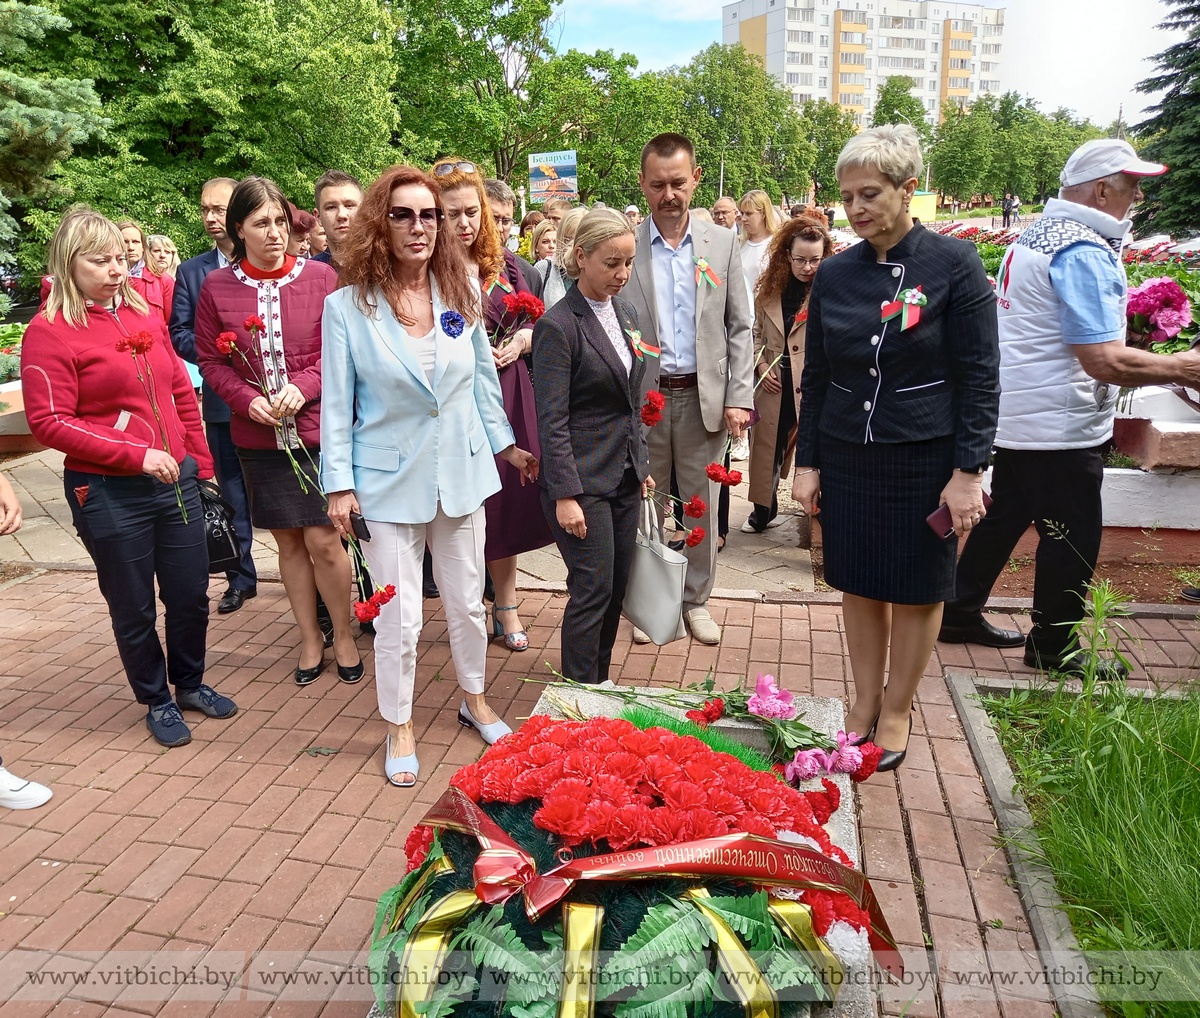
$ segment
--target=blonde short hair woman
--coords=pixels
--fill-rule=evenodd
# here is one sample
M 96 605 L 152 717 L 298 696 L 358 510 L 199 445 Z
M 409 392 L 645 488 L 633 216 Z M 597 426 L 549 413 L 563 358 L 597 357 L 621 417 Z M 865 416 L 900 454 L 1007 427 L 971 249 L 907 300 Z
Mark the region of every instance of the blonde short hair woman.
M 588 211 L 582 208 L 570 208 L 562 217 L 557 227 L 556 257 L 539 262 L 536 266 L 544 281 L 543 292 L 543 301 L 547 310 L 560 301 L 572 284 L 570 278 L 562 268 L 561 257 L 573 244 L 576 230 Z
M 180 261 L 176 246 L 169 236 L 162 234 L 152 234 L 147 239 L 147 261 L 156 275 L 175 277 Z
M 739 202 L 741 217 L 741 261 L 750 302 L 753 307 L 755 290 L 758 279 L 768 262 L 770 241 L 780 224 L 778 215 L 767 193 L 759 188 L 745 193 Z

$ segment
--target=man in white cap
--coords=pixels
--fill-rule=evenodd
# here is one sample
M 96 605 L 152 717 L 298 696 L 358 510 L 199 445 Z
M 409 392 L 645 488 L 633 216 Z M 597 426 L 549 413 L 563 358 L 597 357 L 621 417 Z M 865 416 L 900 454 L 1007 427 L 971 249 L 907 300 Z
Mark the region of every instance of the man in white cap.
M 625 207 L 624 212 L 625 216 L 632 226 L 637 227 L 642 221 L 642 217 L 639 209 L 636 204 L 630 204 Z
M 1120 252 L 1130 227 L 1128 211 L 1142 197 L 1139 178 L 1166 173 L 1166 166 L 1141 160 L 1129 143 L 1112 138 L 1085 143 L 1070 156 L 1060 176 L 1060 193 L 1003 257 L 997 281 L 1002 394 L 991 490 L 995 503 L 971 532 L 958 566 L 955 599 L 946 603 L 939 640 L 997 647 L 1025 645 L 1024 661 L 1030 666 L 1071 673 L 1082 672 L 1085 664 L 1070 628 L 1083 617 L 1083 602 L 1097 562 L 1102 532 L 1102 451 L 1111 437 L 1119 387 L 1174 382 L 1200 386 L 1200 353 L 1192 351 L 1167 357 L 1125 346 L 1127 283 Z M 1027 637 L 991 626 L 981 614 L 992 586 L 1031 522 L 1039 532 L 1031 630 Z M 1098 674 L 1105 679 L 1124 679 L 1128 670 L 1117 660 L 1101 660 Z

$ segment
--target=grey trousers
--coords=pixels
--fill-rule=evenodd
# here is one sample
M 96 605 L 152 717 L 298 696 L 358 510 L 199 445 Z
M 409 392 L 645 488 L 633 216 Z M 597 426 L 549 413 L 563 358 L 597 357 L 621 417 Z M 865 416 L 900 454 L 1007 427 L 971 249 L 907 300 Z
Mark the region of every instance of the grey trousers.
M 664 517 L 672 467 L 675 471 L 680 497 L 685 501 L 698 494 L 710 508 L 708 514 L 700 520 L 684 520 L 689 525 L 702 527 L 705 532 L 704 540 L 695 547 L 685 547 L 684 552 L 688 560 L 683 603 L 683 611 L 705 606 L 711 593 L 714 581 L 717 550 L 717 502 L 720 486 L 708 478 L 706 468 L 712 462 L 722 463 L 728 439 L 728 431 L 709 432 L 704 428 L 697 387 L 679 390 L 662 390 L 666 401 L 662 421 L 648 429 L 647 438 L 651 474 L 663 495 L 657 499 L 660 523 Z

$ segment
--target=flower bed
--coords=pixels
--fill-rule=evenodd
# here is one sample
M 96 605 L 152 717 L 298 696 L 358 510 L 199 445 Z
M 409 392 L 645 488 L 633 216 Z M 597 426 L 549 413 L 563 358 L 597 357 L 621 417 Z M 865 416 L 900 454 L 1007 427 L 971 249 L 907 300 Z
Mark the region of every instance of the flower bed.
M 820 789 L 799 792 L 770 770 L 756 769 L 692 736 L 614 718 L 564 722 L 537 715 L 458 774 L 408 839 L 409 874 L 381 898 L 370 957 L 381 1004 L 402 1015 L 550 1017 L 565 1002 L 615 1018 L 688 1018 L 693 1015 L 793 1015 L 809 1001 L 831 1001 L 847 967 L 863 967 L 871 957 L 897 972 L 900 958 L 869 884 L 824 829 L 840 802 L 840 789 L 827 778 Z

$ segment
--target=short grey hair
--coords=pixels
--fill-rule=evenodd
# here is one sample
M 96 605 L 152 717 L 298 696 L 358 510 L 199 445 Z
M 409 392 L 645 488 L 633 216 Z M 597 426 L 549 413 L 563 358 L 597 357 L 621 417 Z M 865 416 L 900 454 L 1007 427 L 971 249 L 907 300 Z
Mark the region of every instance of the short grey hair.
M 497 202 L 503 204 L 516 204 L 516 195 L 512 188 L 502 180 L 491 178 L 484 180 L 484 188 L 487 199 L 491 202 Z
M 577 279 L 580 271 L 576 258 L 576 251 L 581 248 L 589 255 L 601 244 L 616 237 L 634 234 L 634 228 L 626 217 L 615 210 L 603 206 L 587 212 L 580 221 L 572 243 L 558 257 L 559 264 L 570 278 Z
M 924 167 L 918 133 L 910 124 L 884 125 L 864 130 L 849 140 L 843 148 L 836 163 L 835 173 L 839 180 L 847 168 L 865 167 L 876 170 L 898 187 L 908 180 L 920 177 Z

